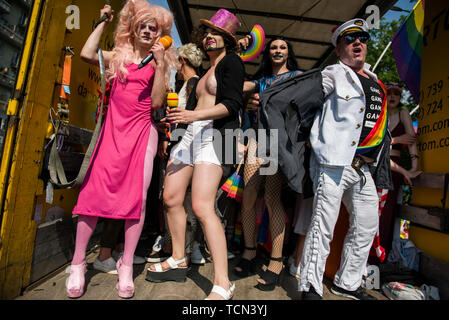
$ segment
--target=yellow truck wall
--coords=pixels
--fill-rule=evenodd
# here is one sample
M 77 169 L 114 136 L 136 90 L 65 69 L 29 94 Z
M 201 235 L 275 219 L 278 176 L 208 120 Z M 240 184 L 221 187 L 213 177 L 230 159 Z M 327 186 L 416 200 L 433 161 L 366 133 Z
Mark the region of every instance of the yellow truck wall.
M 449 2 L 445 1 L 425 1 L 425 8 L 424 33 L 425 38 L 422 57 L 420 106 L 418 124 L 418 139 L 417 143 L 420 160 L 420 170 L 429 173 L 438 173 L 442 174 L 449 173 L 449 61 L 446 56 L 449 51 L 449 30 L 448 26 Z M 449 235 L 413 225 L 410 229 L 410 239 L 415 243 L 416 247 L 424 251 L 434 257 L 449 263 Z M 412 203 L 417 206 L 442 208 L 443 185 L 441 189 L 413 188 Z M 446 195 L 446 209 L 449 209 L 449 197 Z

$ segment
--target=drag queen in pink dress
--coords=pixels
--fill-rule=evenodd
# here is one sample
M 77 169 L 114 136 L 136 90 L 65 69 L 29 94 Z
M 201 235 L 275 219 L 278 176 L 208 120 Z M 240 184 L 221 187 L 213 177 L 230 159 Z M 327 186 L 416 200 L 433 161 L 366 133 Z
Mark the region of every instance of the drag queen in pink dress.
M 144 0 L 129 0 L 121 10 L 114 40 L 115 48 L 111 51 L 103 53 L 108 79 L 111 85 L 110 101 L 106 118 L 79 194 L 78 201 L 73 211 L 78 217 L 75 251 L 68 280 L 66 285 L 68 298 L 77 298 L 84 294 L 84 275 L 86 268 L 86 248 L 99 217 L 115 219 L 125 219 L 125 245 L 123 257 L 117 261 L 118 281 L 117 285 L 118 295 L 123 298 L 130 298 L 134 295 L 133 272 L 133 256 L 144 224 L 146 196 L 152 175 L 153 161 L 157 151 L 158 135 L 152 116 L 152 109 L 161 108 L 164 104 L 170 73 L 170 68 L 174 68 L 176 61 L 174 49 L 165 50 L 162 44 L 157 41 L 162 37 L 170 34 L 173 18 L 172 14 L 162 7 L 150 4 Z M 83 47 L 81 56 L 85 62 L 98 65 L 97 49 L 103 32 L 112 20 L 114 12 L 107 4 L 100 12 L 100 16 L 106 13 L 109 18 L 94 30 Z M 137 65 L 151 51 L 154 57 L 153 61 L 139 70 Z

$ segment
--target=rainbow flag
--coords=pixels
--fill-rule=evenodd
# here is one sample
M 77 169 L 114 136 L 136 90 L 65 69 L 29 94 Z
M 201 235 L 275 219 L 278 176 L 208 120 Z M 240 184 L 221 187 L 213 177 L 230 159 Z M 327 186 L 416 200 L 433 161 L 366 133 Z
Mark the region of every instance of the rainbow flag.
M 243 195 L 243 187 L 244 183 L 242 178 L 238 173 L 238 171 L 233 173 L 233 175 L 229 178 L 227 180 L 221 187 L 222 190 L 228 193 L 227 196 L 228 197 L 235 199 L 237 202 L 241 203 Z
M 419 103 L 419 98 L 421 71 L 421 64 L 423 40 L 424 8 L 424 0 L 420 0 L 415 6 L 410 14 L 396 33 L 392 40 L 392 48 L 396 63 L 398 74 L 407 86 L 415 100 L 415 101 Z
M 383 101 L 382 103 L 381 112 L 378 119 L 377 119 L 376 123 L 368 135 L 356 149 L 356 154 L 363 154 L 371 150 L 381 144 L 384 138 L 387 131 L 388 116 L 387 113 L 387 97 L 386 99 L 387 92 L 386 88 L 382 82 L 378 79 L 378 85 L 382 88 L 384 95 Z

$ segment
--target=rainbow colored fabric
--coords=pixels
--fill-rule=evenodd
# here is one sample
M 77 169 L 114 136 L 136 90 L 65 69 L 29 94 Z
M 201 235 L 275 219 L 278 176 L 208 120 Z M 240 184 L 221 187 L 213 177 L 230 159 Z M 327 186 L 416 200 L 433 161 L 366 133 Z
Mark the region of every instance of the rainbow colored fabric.
M 423 41 L 424 8 L 424 1 L 420 0 L 415 6 L 410 14 L 396 33 L 392 40 L 392 48 L 396 63 L 398 73 L 402 80 L 407 86 L 416 102 L 419 102 L 419 98 L 421 71 L 421 64 Z
M 239 176 L 237 172 L 235 172 L 220 188 L 229 194 L 226 196 L 234 199 L 238 202 L 241 203 L 243 194 L 243 179 Z
M 356 149 L 356 154 L 362 154 L 368 152 L 382 143 L 383 140 L 387 131 L 388 116 L 387 115 L 387 107 L 386 88 L 382 82 L 378 79 L 378 84 L 382 89 L 384 94 L 384 98 L 382 104 L 381 113 L 374 126 L 368 135 L 363 141 Z
M 241 52 L 240 56 L 243 61 L 249 61 L 254 59 L 258 57 L 262 52 L 265 46 L 265 33 L 263 29 L 260 25 L 254 25 L 253 29 L 251 30 L 250 34 L 252 38 L 252 43 L 247 50 Z

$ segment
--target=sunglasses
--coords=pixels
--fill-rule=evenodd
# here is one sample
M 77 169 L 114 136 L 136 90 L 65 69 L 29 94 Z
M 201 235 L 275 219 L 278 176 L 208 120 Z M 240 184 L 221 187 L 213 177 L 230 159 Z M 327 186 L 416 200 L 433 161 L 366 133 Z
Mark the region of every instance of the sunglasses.
M 369 40 L 370 36 L 368 34 L 362 33 L 355 33 L 353 34 L 349 34 L 342 37 L 345 40 L 346 44 L 350 44 L 356 41 L 356 39 L 359 39 L 361 43 L 365 43 Z

